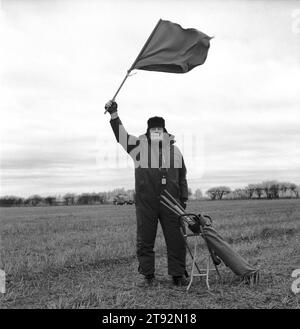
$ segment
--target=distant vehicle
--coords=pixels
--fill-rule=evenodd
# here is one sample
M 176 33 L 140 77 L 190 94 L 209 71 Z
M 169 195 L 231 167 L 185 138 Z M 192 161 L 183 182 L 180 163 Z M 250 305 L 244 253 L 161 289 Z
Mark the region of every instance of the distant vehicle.
M 113 203 L 116 205 L 124 205 L 128 204 L 130 205 L 134 204 L 134 200 L 130 199 L 129 195 L 122 194 L 118 194 L 120 195 L 117 195 L 114 199 Z

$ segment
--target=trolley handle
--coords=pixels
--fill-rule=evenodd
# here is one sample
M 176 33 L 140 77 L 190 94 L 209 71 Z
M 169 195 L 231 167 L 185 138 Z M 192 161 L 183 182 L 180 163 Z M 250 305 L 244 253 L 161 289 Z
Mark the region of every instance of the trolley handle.
M 198 216 L 198 215 L 191 213 L 188 213 L 180 215 L 179 216 L 178 218 L 181 223 L 181 221 L 185 221 L 188 225 L 188 227 L 193 233 L 198 234 L 200 233 L 200 220 Z

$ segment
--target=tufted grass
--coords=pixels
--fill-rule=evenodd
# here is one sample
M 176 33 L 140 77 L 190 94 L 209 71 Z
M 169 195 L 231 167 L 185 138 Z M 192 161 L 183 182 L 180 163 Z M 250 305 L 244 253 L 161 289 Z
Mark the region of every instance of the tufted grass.
M 0 209 L 1 239 L 0 268 L 5 270 L 7 277 L 6 294 L 0 294 L 0 308 L 300 308 L 300 296 L 293 294 L 290 289 L 292 281 L 291 274 L 293 270 L 300 267 L 300 200 L 288 200 L 226 201 L 197 201 L 188 203 L 188 211 L 207 213 L 213 218 L 213 225 L 233 248 L 250 262 L 261 268 L 261 280 L 257 286 L 248 286 L 240 283 L 228 268 L 220 266 L 224 282 L 222 295 L 220 284 L 215 276 L 211 277 L 212 294 L 208 293 L 204 282 L 197 278 L 188 294 L 184 288 L 173 288 L 167 273 L 166 250 L 161 228 L 159 227 L 155 248 L 156 252 L 156 274 L 160 285 L 154 288 L 142 288 L 137 285 L 141 279 L 137 272 L 137 262 L 135 252 L 135 206 L 72 206 Z

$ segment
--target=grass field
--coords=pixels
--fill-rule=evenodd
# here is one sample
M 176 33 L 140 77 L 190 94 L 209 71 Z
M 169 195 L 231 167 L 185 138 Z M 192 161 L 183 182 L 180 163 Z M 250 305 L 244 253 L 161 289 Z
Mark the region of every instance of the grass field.
M 167 273 L 166 250 L 161 230 L 159 229 L 155 247 L 156 253 L 156 274 L 160 283 L 158 287 L 142 288 L 137 285 L 141 279 L 137 271 L 138 266 L 135 254 L 135 206 L 84 206 L 21 208 L 1 208 L 1 249 L 0 268 L 6 271 L 7 278 L 6 293 L 0 295 L 0 308 L 300 308 L 300 294 L 294 295 L 291 291 L 292 280 L 291 275 L 293 270 L 300 267 L 300 200 L 263 200 L 259 201 L 215 201 L 191 202 L 188 206 L 188 211 L 209 213 L 214 218 L 214 227 L 232 246 L 238 252 L 251 263 L 261 268 L 261 279 L 259 285 L 252 287 L 239 283 L 229 269 L 221 264 L 220 270 L 224 279 L 223 296 L 217 278 L 213 275 L 211 279 L 212 294 L 207 292 L 205 282 L 197 278 L 189 293 L 183 288 L 174 288 Z

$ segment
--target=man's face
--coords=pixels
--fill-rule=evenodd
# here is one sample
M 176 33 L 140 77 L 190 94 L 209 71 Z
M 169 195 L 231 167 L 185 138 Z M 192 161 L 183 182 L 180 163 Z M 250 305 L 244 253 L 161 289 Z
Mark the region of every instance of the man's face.
M 157 128 L 150 128 L 150 137 L 152 141 L 161 141 L 163 138 L 164 129 L 160 127 L 155 127 Z

